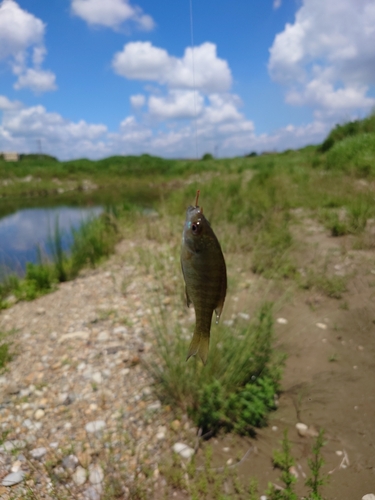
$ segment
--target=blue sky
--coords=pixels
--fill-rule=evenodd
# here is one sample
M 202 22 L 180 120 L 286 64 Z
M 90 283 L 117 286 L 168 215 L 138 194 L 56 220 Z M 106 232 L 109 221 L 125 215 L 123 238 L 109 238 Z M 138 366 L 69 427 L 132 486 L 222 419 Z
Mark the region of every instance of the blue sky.
M 36 152 L 40 143 L 43 151 L 63 159 L 82 157 L 99 158 L 115 154 L 133 154 L 148 153 L 168 157 L 195 157 L 209 151 L 220 156 L 242 155 L 251 151 L 280 150 L 320 142 L 335 123 L 366 115 L 375 106 L 375 0 L 240 0 L 192 1 L 194 46 L 191 42 L 190 0 L 163 2 L 146 0 L 4 0 L 0 2 L 0 151 Z

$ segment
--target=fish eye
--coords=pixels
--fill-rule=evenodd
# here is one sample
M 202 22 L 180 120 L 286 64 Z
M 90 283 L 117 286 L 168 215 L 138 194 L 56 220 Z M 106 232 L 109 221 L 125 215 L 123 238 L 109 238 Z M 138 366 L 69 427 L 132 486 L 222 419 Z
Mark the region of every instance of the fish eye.
M 199 222 L 195 222 L 197 223 L 193 223 L 191 227 L 193 233 L 196 234 L 198 233 L 199 229 Z

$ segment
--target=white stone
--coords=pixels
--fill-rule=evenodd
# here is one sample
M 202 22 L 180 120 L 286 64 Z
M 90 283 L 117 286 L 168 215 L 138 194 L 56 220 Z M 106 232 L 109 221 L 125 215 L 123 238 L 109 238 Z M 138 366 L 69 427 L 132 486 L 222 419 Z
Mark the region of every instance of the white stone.
M 4 477 L 4 478 L 1 484 L 4 486 L 12 486 L 21 482 L 24 478 L 25 474 L 23 471 L 20 470 L 16 472 L 13 472 Z
M 20 449 L 25 448 L 26 444 L 26 442 L 21 440 L 14 440 L 10 441 L 6 441 L 0 446 L 0 450 L 6 452 L 10 452 L 16 449 Z
M 191 458 L 194 454 L 194 449 L 183 443 L 178 442 L 174 444 L 172 448 L 175 453 L 177 453 L 184 458 L 188 458 L 187 459 Z
M 20 460 L 16 460 L 12 465 L 11 470 L 11 472 L 17 472 L 21 469 L 22 465 L 22 462 Z
M 375 495 L 371 493 L 369 494 L 367 494 L 362 497 L 362 500 L 375 500 Z
M 123 326 L 120 326 L 115 328 L 114 327 L 113 332 L 116 336 L 117 334 L 126 335 L 128 332 L 127 328 Z
M 102 375 L 100 372 L 95 372 L 92 376 L 93 383 L 94 382 L 98 384 L 101 384 L 103 380 Z
M 74 482 L 77 486 L 81 486 L 82 485 L 86 482 L 87 476 L 86 470 L 82 467 L 80 466 L 78 466 L 72 476 Z
M 109 337 L 109 332 L 104 330 L 98 334 L 97 339 L 98 341 L 103 342 L 109 340 L 110 336 Z
M 98 421 L 93 421 L 86 424 L 85 428 L 88 433 L 93 433 L 98 432 L 104 429 L 106 426 L 105 422 L 101 420 L 96 420 Z
M 288 322 L 288 320 L 284 318 L 281 317 L 276 319 L 277 323 L 282 324 L 287 324 Z
M 302 423 L 297 423 L 296 426 L 297 431 L 300 436 L 305 437 L 308 433 L 308 426 L 306 424 Z
M 45 415 L 45 414 L 44 410 L 40 409 L 39 409 L 35 411 L 34 417 L 37 421 L 38 420 L 42 419 Z
M 250 319 L 250 315 L 246 313 L 240 312 L 238 313 L 238 317 L 239 317 L 245 320 L 249 320 Z
M 321 329 L 325 330 L 327 329 L 327 325 L 323 323 L 316 323 L 316 326 Z
M 30 455 L 35 459 L 39 460 L 44 457 L 44 456 L 47 452 L 47 449 L 44 447 L 38 447 L 40 448 L 36 448 L 30 451 Z
M 104 477 L 104 473 L 100 465 L 96 464 L 93 464 L 89 466 L 89 479 L 90 483 L 95 485 L 100 483 L 103 481 Z
M 77 331 L 73 332 L 61 335 L 59 339 L 58 338 L 58 343 L 61 343 L 68 340 L 80 339 L 81 340 L 88 340 L 90 335 L 91 334 L 87 331 Z

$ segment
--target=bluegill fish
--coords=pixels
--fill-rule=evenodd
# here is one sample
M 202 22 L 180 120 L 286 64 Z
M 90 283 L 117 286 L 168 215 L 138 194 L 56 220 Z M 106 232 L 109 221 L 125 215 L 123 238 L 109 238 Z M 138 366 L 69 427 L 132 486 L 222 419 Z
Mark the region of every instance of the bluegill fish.
M 192 303 L 195 310 L 196 322 L 194 334 L 188 351 L 187 360 L 193 355 L 198 354 L 205 365 L 208 357 L 211 324 L 213 311 L 216 311 L 216 324 L 221 314 L 226 294 L 227 282 L 226 265 L 220 244 L 209 223 L 203 214 L 203 210 L 198 206 L 188 206 L 182 239 L 181 254 L 181 265 L 186 287 L 187 307 Z M 198 191 L 196 205 L 198 203 Z

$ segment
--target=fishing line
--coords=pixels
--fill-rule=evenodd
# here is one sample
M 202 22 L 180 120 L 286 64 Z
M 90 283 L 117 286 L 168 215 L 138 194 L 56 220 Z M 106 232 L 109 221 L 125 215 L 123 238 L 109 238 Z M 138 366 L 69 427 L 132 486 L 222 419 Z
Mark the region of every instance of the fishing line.
M 193 98 L 194 114 L 194 118 L 193 123 L 194 121 L 195 143 L 195 154 L 197 160 L 198 158 L 198 145 L 197 122 L 197 115 L 196 92 L 195 72 L 194 51 L 194 40 L 193 17 L 193 13 L 192 0 L 190 0 L 190 26 L 191 42 L 192 62 L 193 84 Z

